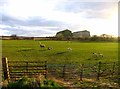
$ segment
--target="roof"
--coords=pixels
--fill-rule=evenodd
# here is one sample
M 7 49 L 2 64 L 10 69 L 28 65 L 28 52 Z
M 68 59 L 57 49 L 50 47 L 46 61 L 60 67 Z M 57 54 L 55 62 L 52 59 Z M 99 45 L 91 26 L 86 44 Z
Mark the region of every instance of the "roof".
M 75 33 L 86 32 L 90 32 L 86 30 L 82 30 L 84 31 L 79 31 L 73 33 Z

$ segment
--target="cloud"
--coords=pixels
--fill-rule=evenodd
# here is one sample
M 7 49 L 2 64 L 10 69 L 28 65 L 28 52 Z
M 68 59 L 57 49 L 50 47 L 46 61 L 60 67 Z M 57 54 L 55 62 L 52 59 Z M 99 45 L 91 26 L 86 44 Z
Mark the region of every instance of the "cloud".
M 7 4 L 7 0 L 1 0 L 0 3 L 0 7 L 2 7 Z
M 25 36 L 50 36 L 54 34 L 55 35 L 57 31 L 64 29 L 64 27 L 66 27 L 69 25 L 66 23 L 58 21 L 50 20 L 45 19 L 39 16 L 35 16 L 27 18 L 28 19 L 17 18 L 6 14 L 2 14 L 2 19 L 1 17 L 2 22 L 0 22 L 0 29 L 2 29 L 3 34 L 9 34 L 7 35 L 15 34 Z
M 66 29 L 70 29 L 72 31 L 77 31 L 84 30 L 84 29 L 88 30 L 92 33 L 97 34 L 99 33 L 100 34 L 105 32 L 105 29 L 109 33 L 111 29 L 112 34 L 115 27 L 115 31 L 116 29 L 116 25 L 110 25 L 116 23 L 117 25 L 117 20 L 115 17 L 117 14 L 117 3 L 115 2 L 104 2 L 98 2 L 95 0 L 94 1 L 96 2 L 84 2 L 81 0 L 7 0 L 4 2 L 0 3 L 0 9 L 2 9 L 0 12 L 0 16 L 2 16 L 0 24 L 0 29 L 4 31 L 2 33 L 6 35 L 6 34 L 10 35 L 13 34 L 29 36 L 48 36 L 55 35 L 58 31 Z M 88 0 L 83 0 L 86 1 Z M 100 1 L 102 0 L 98 0 Z M 109 28 L 109 32 L 108 30 Z
M 2 23 L 0 24 L 3 24 L 13 26 L 49 26 L 47 27 L 56 26 L 66 25 L 68 24 L 59 21 L 49 20 L 45 19 L 41 17 L 36 17 L 38 16 L 34 17 L 36 16 L 30 17 L 27 19 L 22 19 L 21 17 L 21 19 L 7 15 L 3 14 L 5 15 L 2 15 Z
M 57 30 L 61 29 L 58 27 L 32 27 L 26 26 L 23 26 L 19 27 L 10 27 L 0 28 L 0 30 L 1 28 L 5 35 L 6 34 L 10 35 L 14 34 L 22 36 L 53 36 L 53 33 L 55 35 Z
M 14 33 L 15 34 L 19 35 L 34 36 L 45 36 L 45 35 L 47 36 L 53 34 L 57 34 L 55 33 L 59 30 L 65 29 L 63 28 L 68 26 L 68 24 L 67 23 L 59 21 L 52 20 L 48 20 L 39 16 L 35 16 L 27 18 L 28 19 L 18 18 L 14 17 L 7 14 L 2 14 L 1 22 L 2 21 L 1 23 L 0 21 L 0 29 L 2 29 L 4 34 L 6 34 L 10 35 Z
M 6 14 L 1 14 L 2 18 L 1 19 L 2 22 L 0 23 L 6 25 L 14 26 L 18 24 L 22 24 L 23 21 L 20 20 L 14 17 L 10 16 Z
M 57 5 L 56 10 L 62 11 L 65 12 L 73 13 L 77 14 L 78 13 L 83 14 L 81 15 L 85 18 L 105 18 L 109 15 L 112 14 L 108 11 L 113 10 L 112 8 L 114 7 L 117 8 L 117 2 L 81 2 L 78 0 L 74 0 L 76 1 L 70 2 L 69 1 L 63 2 Z

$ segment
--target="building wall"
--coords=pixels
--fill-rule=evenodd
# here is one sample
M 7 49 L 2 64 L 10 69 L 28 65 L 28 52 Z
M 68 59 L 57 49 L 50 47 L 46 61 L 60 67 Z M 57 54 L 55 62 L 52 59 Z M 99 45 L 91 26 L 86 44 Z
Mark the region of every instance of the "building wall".
M 90 32 L 85 30 L 86 31 L 82 31 L 74 32 L 73 35 L 74 38 L 85 37 L 90 37 Z

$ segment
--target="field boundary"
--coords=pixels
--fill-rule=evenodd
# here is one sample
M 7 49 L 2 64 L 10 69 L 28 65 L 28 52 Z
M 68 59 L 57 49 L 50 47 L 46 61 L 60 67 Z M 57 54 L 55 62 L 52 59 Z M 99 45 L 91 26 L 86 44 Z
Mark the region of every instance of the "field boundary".
M 2 58 L 3 73 L 4 79 L 4 80 L 8 80 L 8 82 L 13 81 L 15 81 L 22 77 L 27 76 L 33 77 L 38 75 L 42 75 L 40 74 L 44 75 L 45 79 L 47 76 L 46 77 L 47 71 L 47 64 L 46 66 L 47 62 L 48 61 L 28 61 L 30 62 L 26 61 L 8 61 L 7 58 Z
M 94 64 L 50 64 L 46 62 L 48 61 L 8 61 L 7 58 L 2 58 L 3 74 L 3 76 L 4 80 L 8 80 L 8 82 L 15 81 L 22 77 L 26 76 L 33 77 L 38 76 L 42 74 L 46 78 L 50 77 L 51 75 L 56 79 L 66 82 L 67 82 L 74 85 L 74 82 L 79 81 L 96 82 L 100 81 L 104 79 L 106 82 L 106 80 L 111 81 L 110 79 L 116 80 L 116 78 L 114 77 L 118 76 L 118 64 L 115 62 L 110 63 L 106 63 L 98 62 L 99 63 L 92 65 Z

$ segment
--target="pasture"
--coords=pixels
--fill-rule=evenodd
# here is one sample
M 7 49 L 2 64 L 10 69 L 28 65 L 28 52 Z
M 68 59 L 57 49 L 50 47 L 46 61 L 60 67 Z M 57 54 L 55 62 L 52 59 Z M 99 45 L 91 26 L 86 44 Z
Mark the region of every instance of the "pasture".
M 47 63 L 57 63 L 61 64 L 72 63 L 91 63 L 100 61 L 105 62 L 114 62 L 118 61 L 118 44 L 113 42 L 78 42 L 72 41 L 74 42 L 60 41 L 43 41 L 25 40 L 3 40 L 2 43 L 2 56 L 8 58 L 8 60 L 31 60 L 45 60 L 49 62 Z M 93 58 L 93 53 L 99 53 L 103 54 L 103 57 L 96 60 L 97 59 Z M 43 44 L 45 44 L 45 48 L 41 48 L 39 43 L 41 42 Z M 51 47 L 53 49 L 49 50 L 47 49 L 47 47 Z M 68 51 L 68 47 L 69 48 L 73 49 L 70 51 Z

